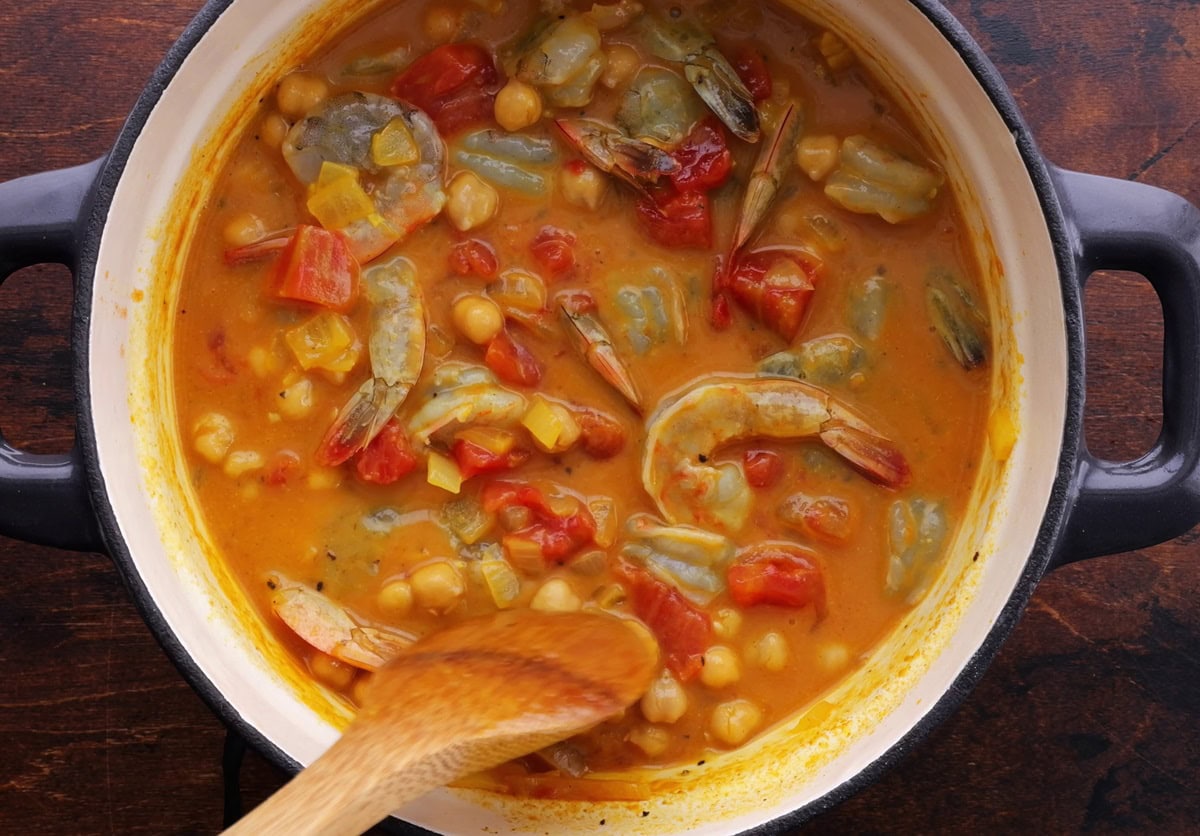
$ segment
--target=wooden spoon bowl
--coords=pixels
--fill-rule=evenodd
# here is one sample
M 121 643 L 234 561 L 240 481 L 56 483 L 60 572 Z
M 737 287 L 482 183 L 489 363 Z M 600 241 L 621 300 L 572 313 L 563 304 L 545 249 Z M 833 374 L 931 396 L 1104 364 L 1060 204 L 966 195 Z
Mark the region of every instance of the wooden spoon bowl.
M 649 634 L 636 623 L 596 613 L 545 613 L 522 609 L 468 621 L 419 641 L 373 675 L 364 691 L 362 711 L 326 753 L 227 832 L 233 834 L 360 833 L 407 802 L 458 777 L 534 751 L 586 729 L 626 708 L 648 688 L 658 663 L 658 650 Z

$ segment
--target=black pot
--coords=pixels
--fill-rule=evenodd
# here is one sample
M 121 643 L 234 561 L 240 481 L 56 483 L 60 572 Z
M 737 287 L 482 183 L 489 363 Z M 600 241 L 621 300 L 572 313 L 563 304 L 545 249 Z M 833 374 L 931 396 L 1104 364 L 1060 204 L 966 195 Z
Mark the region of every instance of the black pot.
M 829 717 L 802 738 L 774 732 L 751 753 L 748 770 L 732 757 L 696 770 L 688 789 L 647 801 L 659 814 L 645 818 L 625 805 L 561 805 L 532 801 L 494 802 L 466 793 L 439 792 L 403 811 L 406 818 L 427 829 L 476 831 L 484 822 L 499 829 L 588 830 L 602 817 L 620 832 L 683 831 L 704 825 L 713 832 L 774 830 L 795 825 L 872 781 L 956 705 L 979 678 L 1046 571 L 1071 560 L 1135 549 L 1175 537 L 1200 521 L 1200 212 L 1177 195 L 1139 184 L 1064 171 L 1044 161 L 999 74 L 954 18 L 933 0 L 875 0 L 839 10 L 830 0 L 813 0 L 811 13 L 842 34 L 912 105 L 949 162 L 949 173 L 993 273 L 998 398 L 1017 414 L 1020 436 L 1010 459 L 986 465 L 975 510 L 943 578 L 901 631 L 872 657 L 887 677 L 859 675 L 837 689 Z M 0 442 L 0 532 L 61 548 L 105 551 L 113 557 L 147 622 L 184 675 L 223 720 L 285 768 L 309 762 L 335 738 L 337 719 L 310 706 L 321 698 L 313 688 L 292 682 L 268 661 L 277 652 L 206 552 L 204 530 L 192 512 L 169 393 L 169 312 L 189 220 L 183 209 L 207 187 L 187 170 L 220 157 L 237 115 L 228 114 L 232 94 L 251 102 L 274 68 L 311 48 L 343 3 L 332 2 L 297 35 L 306 10 L 268 0 L 215 0 L 205 7 L 155 73 L 108 157 L 84 166 L 25 177 L 0 186 L 0 276 L 37 262 L 67 263 L 77 280 L 72 335 L 79 434 L 72 453 L 62 456 L 31 455 Z M 1131 270 L 1147 276 L 1162 301 L 1165 329 L 1162 433 L 1152 451 L 1133 462 L 1109 462 L 1092 457 L 1083 441 L 1084 361 L 1082 282 L 1098 269 Z

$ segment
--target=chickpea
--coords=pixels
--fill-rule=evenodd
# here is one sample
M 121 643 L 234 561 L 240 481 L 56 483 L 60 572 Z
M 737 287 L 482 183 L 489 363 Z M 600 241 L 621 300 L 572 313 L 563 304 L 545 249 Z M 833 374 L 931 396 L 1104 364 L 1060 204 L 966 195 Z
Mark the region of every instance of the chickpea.
M 746 655 L 748 661 L 771 672 L 780 672 L 786 666 L 789 654 L 789 648 L 786 638 L 778 632 L 771 631 L 760 637 L 748 647 Z
M 639 726 L 631 731 L 628 736 L 628 740 L 639 748 L 647 755 L 651 757 L 657 757 L 662 755 L 668 750 L 671 740 L 670 732 L 660 727 L 654 726 Z
M 829 175 L 838 164 L 840 152 L 840 143 L 836 136 L 828 135 L 802 137 L 796 149 L 796 164 L 814 181 L 820 181 Z
M 225 458 L 223 469 L 224 473 L 231 478 L 236 478 L 246 473 L 261 469 L 265 466 L 265 460 L 261 454 L 255 451 L 236 451 L 228 454 Z
M 494 103 L 494 113 L 496 121 L 507 131 L 514 132 L 533 125 L 541 118 L 543 107 L 542 99 L 536 88 L 513 77 L 498 93 Z
M 735 637 L 740 630 L 742 622 L 742 615 L 737 609 L 727 607 L 719 610 L 715 615 L 713 627 L 718 638 L 727 639 Z
M 354 668 L 324 653 L 314 653 L 309 662 L 309 667 L 314 677 L 329 686 L 337 690 L 344 690 L 350 687 L 354 680 L 356 672 Z
M 451 313 L 453 323 L 459 332 L 470 341 L 478 345 L 485 345 L 498 335 L 504 327 L 504 316 L 498 305 L 490 299 L 479 295 L 472 294 L 463 296 L 454 302 Z
M 412 587 L 408 581 L 400 579 L 387 582 L 380 590 L 377 597 L 377 602 L 380 609 L 391 615 L 403 616 L 411 610 L 414 600 L 414 595 Z
M 606 66 L 600 77 L 600 83 L 609 89 L 613 89 L 628 82 L 633 76 L 641 62 L 637 52 L 632 47 L 622 44 L 614 44 L 606 50 Z
M 312 381 L 306 377 L 302 377 L 279 392 L 277 408 L 279 412 L 283 417 L 293 420 L 297 420 L 307 417 L 312 411 L 314 406 L 313 389 Z
M 451 42 L 457 38 L 461 30 L 464 21 L 462 11 L 444 3 L 434 3 L 427 8 L 423 20 L 423 31 L 428 38 L 436 44 L 443 44 Z
M 835 671 L 843 668 L 850 662 L 850 649 L 845 645 L 838 642 L 832 642 L 822 645 L 818 650 L 818 660 L 828 670 Z
M 239 212 L 230 218 L 223 229 L 223 237 L 226 244 L 231 247 L 238 247 L 253 243 L 261 239 L 266 232 L 266 227 L 261 218 L 252 212 Z
M 279 113 L 271 113 L 264 117 L 260 126 L 258 135 L 261 142 L 270 150 L 279 150 L 282 146 L 285 139 L 291 127 L 288 121 Z
M 707 650 L 703 656 L 703 665 L 701 669 L 700 678 L 704 685 L 713 689 L 719 689 L 735 683 L 740 679 L 741 667 L 737 654 L 732 648 L 722 645 L 714 645 Z
M 730 745 L 737 745 L 742 743 L 755 731 L 762 721 L 762 711 L 752 702 L 745 699 L 736 699 L 716 706 L 711 717 L 710 728 L 714 736 L 719 740 Z
M 252 347 L 247 355 L 248 364 L 257 378 L 264 378 L 280 370 L 280 362 L 276 352 L 261 346 Z
M 194 434 L 193 443 L 194 449 L 206 460 L 213 464 L 217 464 L 223 461 L 234 440 L 234 430 L 231 420 L 221 413 L 212 412 L 202 415 L 196 422 L 193 429 Z
M 473 173 L 468 171 L 463 171 L 454 176 L 447 189 L 446 215 L 457 230 L 464 232 L 482 226 L 494 217 L 499 207 L 499 194 L 496 189 Z
M 283 115 L 294 119 L 302 117 L 326 99 L 329 94 L 329 85 L 323 78 L 309 73 L 295 72 L 284 77 L 279 83 L 276 93 L 276 104 Z
M 682 686 L 666 668 L 641 699 L 640 706 L 643 716 L 652 723 L 673 723 L 679 720 L 688 708 L 688 697 Z
M 412 573 L 409 580 L 415 602 L 423 608 L 441 612 L 449 611 L 457 604 L 466 592 L 466 586 L 462 574 L 452 563 L 443 560 L 421 566 Z
M 579 610 L 582 605 L 582 601 L 567 581 L 561 578 L 552 578 L 544 583 L 534 595 L 530 603 L 530 609 L 546 612 L 573 612 Z
M 593 211 L 597 209 L 607 193 L 608 181 L 594 167 L 580 162 L 566 164 L 561 173 L 559 179 L 559 188 L 564 199 L 569 203 L 580 208 L 586 208 Z

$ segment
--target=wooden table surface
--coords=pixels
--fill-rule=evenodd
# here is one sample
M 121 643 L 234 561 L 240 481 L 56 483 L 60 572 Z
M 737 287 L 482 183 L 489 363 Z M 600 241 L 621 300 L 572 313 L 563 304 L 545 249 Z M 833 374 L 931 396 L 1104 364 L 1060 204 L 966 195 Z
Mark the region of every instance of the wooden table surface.
M 984 677 L 957 712 L 875 785 L 809 824 L 803 832 L 955 832 L 1194 831 L 1200 824 L 1200 538 L 1195 530 L 1170 544 L 1066 567 L 1043 581 L 1018 627 Z M 0 833 L 209 833 L 221 828 L 223 727 L 178 675 L 138 616 L 107 557 L 58 551 L 0 539 Z M 949 0 L 949 6 L 998 65 L 1049 158 L 1064 166 L 1165 186 L 1200 203 L 1200 6 L 1191 0 L 1097 0 L 1084 4 L 1042 0 Z M 0 179 L 88 161 L 106 152 L 155 65 L 199 7 L 201 0 L 43 0 L 0 5 Z M 1160 424 L 1161 314 L 1153 293 L 1135 276 L 1103 275 L 1088 289 L 1088 436 L 1095 452 L 1128 459 L 1150 447 Z M 66 269 L 42 267 L 20 271 L 0 291 L 0 424 L 10 439 L 42 452 L 65 449 L 73 430 L 67 334 L 71 290 Z M 246 803 L 253 804 L 281 784 L 282 774 L 251 752 L 240 777 Z

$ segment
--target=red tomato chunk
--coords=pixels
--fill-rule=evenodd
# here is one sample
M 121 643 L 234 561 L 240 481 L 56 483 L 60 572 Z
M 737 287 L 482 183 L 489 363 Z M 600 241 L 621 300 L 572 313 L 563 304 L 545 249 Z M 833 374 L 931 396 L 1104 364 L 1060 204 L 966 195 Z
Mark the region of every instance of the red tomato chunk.
M 383 485 L 392 484 L 415 469 L 418 462 L 410 442 L 403 428 L 396 419 L 391 419 L 376 437 L 359 454 L 355 462 L 356 473 L 362 481 Z
M 538 263 L 555 277 L 561 276 L 573 269 L 576 265 L 574 249 L 577 239 L 573 233 L 551 226 L 544 226 L 536 236 L 530 246 L 531 252 Z
M 746 311 L 789 343 L 795 339 L 801 328 L 814 291 L 818 268 L 818 263 L 800 250 L 774 248 L 755 251 L 738 257 L 724 270 L 719 270 L 716 281 L 718 295 L 728 294 Z
M 538 544 L 545 562 L 561 564 L 593 540 L 596 532 L 596 524 L 591 514 L 583 506 L 574 512 L 561 516 L 555 512 L 540 491 L 532 486 L 509 482 L 497 481 L 489 484 L 483 489 L 481 500 L 485 510 L 490 514 L 514 506 L 522 506 L 532 512 L 530 525 L 512 533 L 512 536 Z
M 659 580 L 643 569 L 622 561 L 617 568 L 617 573 L 628 588 L 635 615 L 646 625 L 659 641 L 666 666 L 684 683 L 692 679 L 701 671 L 703 655 L 712 642 L 712 622 L 709 615 L 695 606 L 676 588 Z
M 770 487 L 778 483 L 784 472 L 784 463 L 782 458 L 774 452 L 762 450 L 750 450 L 744 454 L 744 468 L 747 480 L 752 487 L 765 488 Z
M 449 267 L 455 273 L 462 276 L 474 275 L 483 278 L 492 278 L 498 273 L 499 263 L 494 251 L 487 243 L 476 239 L 458 242 L 452 249 L 449 258 Z
M 746 549 L 727 570 L 727 580 L 731 597 L 738 606 L 747 607 L 765 604 L 796 608 L 815 606 L 819 615 L 823 615 L 825 610 L 825 588 L 822 572 L 811 554 L 799 547 L 774 544 L 764 544 Z
M 525 347 L 514 341 L 507 331 L 503 330 L 488 343 L 484 360 L 486 365 L 503 381 L 524 386 L 533 386 L 540 382 L 542 375 L 542 368 L 534 355 Z
M 340 312 L 348 312 L 358 299 L 360 268 L 343 235 L 315 226 L 301 224 L 276 263 L 272 283 L 275 295 L 282 298 L 311 303 Z
M 478 45 L 469 43 L 455 43 L 438 47 L 415 61 L 394 80 L 390 94 L 425 111 L 445 135 L 467 126 L 492 120 L 495 95 L 503 84 L 489 51 Z

